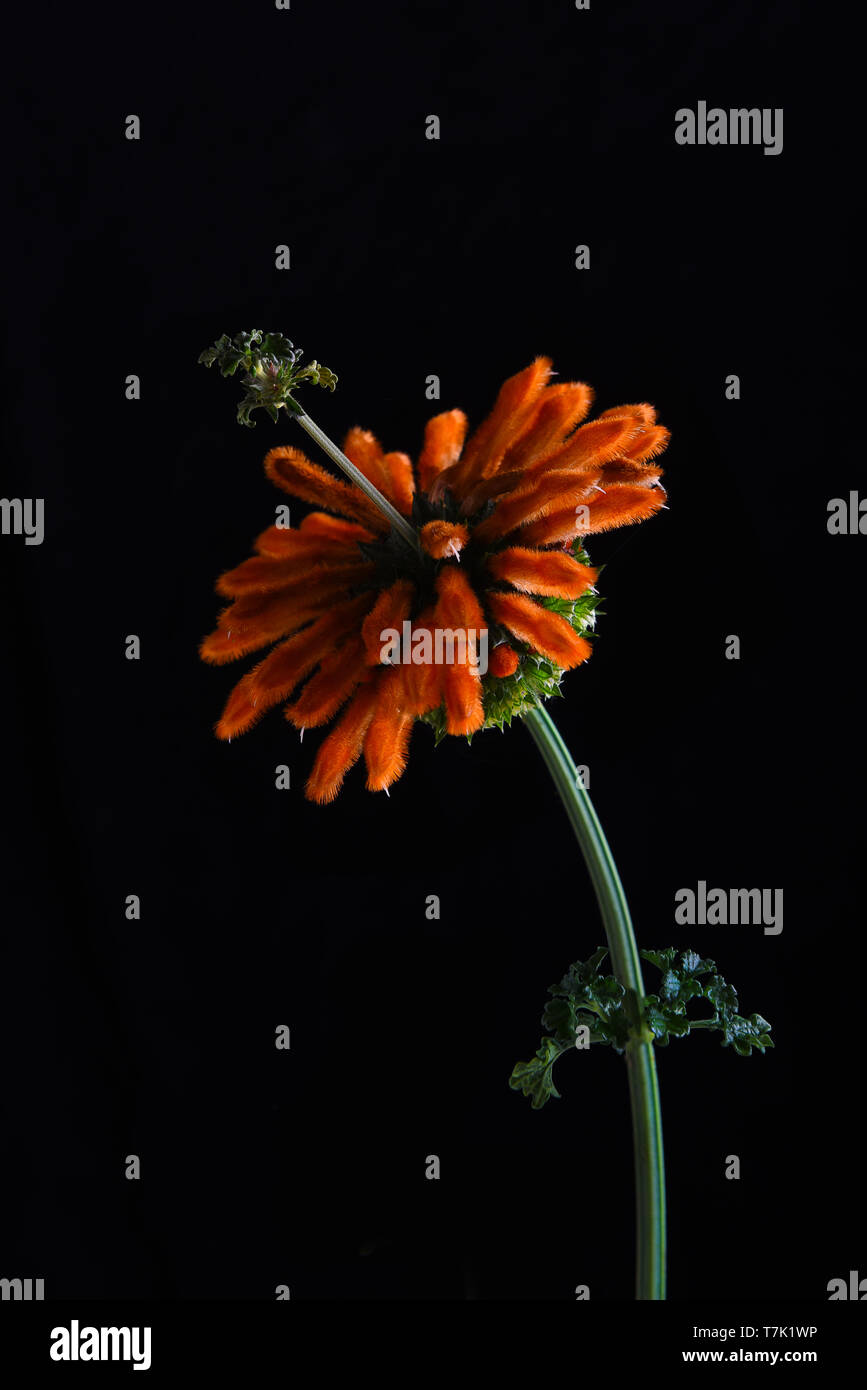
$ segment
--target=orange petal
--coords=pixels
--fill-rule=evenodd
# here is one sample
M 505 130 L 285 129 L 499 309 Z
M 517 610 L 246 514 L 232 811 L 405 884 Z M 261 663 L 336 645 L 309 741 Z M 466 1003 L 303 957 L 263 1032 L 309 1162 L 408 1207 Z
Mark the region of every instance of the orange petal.
M 411 515 L 415 486 L 411 462 L 407 454 L 396 452 L 384 454 L 376 438 L 368 431 L 355 427 L 346 436 L 344 451 L 349 458 L 403 515 Z
M 455 464 L 459 459 L 467 427 L 467 418 L 461 410 L 452 410 L 430 418 L 425 428 L 424 442 L 418 465 L 419 486 L 423 492 L 428 492 L 439 473 Z
M 476 666 L 455 664 L 441 667 L 446 716 L 446 728 L 450 735 L 467 735 L 478 731 L 484 723 L 481 679 Z
M 484 613 L 478 598 L 469 581 L 458 565 L 448 564 L 441 569 L 436 580 L 436 589 L 439 596 L 434 612 L 434 623 L 440 627 L 481 629 L 485 627 Z
M 219 577 L 216 587 L 218 592 L 230 598 L 256 593 L 262 594 L 282 588 L 296 589 L 299 584 L 307 585 L 317 578 L 357 573 L 359 563 L 365 564 L 355 547 L 330 546 L 314 539 L 308 545 L 285 558 L 278 559 L 266 556 L 254 556 Z M 373 573 L 373 567 L 366 572 Z
M 490 556 L 487 562 L 489 571 L 494 578 L 501 580 L 526 593 L 575 599 L 595 584 L 598 574 L 594 568 L 581 564 L 571 556 L 562 551 L 545 551 L 520 547 L 512 547 Z
M 554 449 L 588 413 L 593 400 L 593 389 L 584 383 L 560 383 L 547 387 L 541 394 L 530 422 L 520 437 L 508 446 L 504 454 L 501 467 L 505 470 L 521 470 Z
M 305 536 L 326 539 L 337 543 L 362 541 L 369 542 L 374 539 L 374 534 L 363 525 L 336 517 L 324 512 L 315 511 L 308 514 L 300 524 L 300 530 Z
M 461 515 L 471 516 L 485 505 L 488 501 L 521 488 L 524 484 L 524 474 L 518 471 L 499 472 L 490 478 L 474 485 L 464 498 L 460 508 Z
M 633 484 L 644 487 L 652 487 L 663 475 L 663 470 L 649 464 L 625 458 L 603 465 L 599 475 L 599 484 L 604 489 L 617 484 Z
M 599 419 L 623 416 L 630 416 L 645 428 L 654 424 L 656 419 L 656 412 L 654 407 L 647 403 L 640 403 L 613 407 L 600 413 Z
M 297 727 L 303 729 L 317 727 L 329 721 L 367 674 L 361 637 L 353 636 L 322 660 L 318 672 L 308 680 L 295 704 L 286 706 L 284 716 Z
M 436 588 L 439 596 L 434 613 L 434 629 L 444 633 L 465 633 L 464 660 L 441 665 L 441 683 L 446 713 L 446 726 L 449 733 L 457 735 L 475 732 L 484 722 L 481 680 L 478 669 L 478 638 L 483 631 L 487 633 L 487 624 L 482 607 L 468 579 L 456 565 L 447 565 L 437 575 Z M 444 654 L 448 655 L 448 638 L 443 636 Z
M 660 487 L 648 487 L 633 485 L 614 485 L 605 492 L 595 492 L 578 507 L 571 507 L 556 511 L 533 523 L 521 532 L 521 538 L 530 544 L 539 546 L 573 541 L 576 537 L 600 532 L 647 519 L 655 514 L 666 502 L 666 492 Z M 585 514 L 582 509 L 585 505 L 588 509 Z
M 386 494 L 402 515 L 408 516 L 412 513 L 415 485 L 411 460 L 407 454 L 399 452 L 392 452 L 384 456 L 384 463 L 388 470 L 389 482 Z
M 456 557 L 469 540 L 469 532 L 466 526 L 460 523 L 453 523 L 437 520 L 425 524 L 421 529 L 420 536 L 422 547 L 431 557 L 438 560 Z
M 343 451 L 377 489 L 384 493 L 393 502 L 390 490 L 390 473 L 384 461 L 384 452 L 379 442 L 371 432 L 354 426 L 347 434 L 343 446 Z
M 662 487 L 651 488 L 626 485 L 613 487 L 603 494 L 597 494 L 590 505 L 588 535 L 646 519 L 657 513 L 665 505 L 666 493 Z
M 568 507 L 551 513 L 521 530 L 521 539 L 530 545 L 539 546 L 572 542 L 578 535 L 587 534 L 587 526 L 582 524 L 578 517 L 576 507 Z
M 507 447 L 521 432 L 531 416 L 537 397 L 551 374 L 552 361 L 546 357 L 538 357 L 530 365 L 507 380 L 501 387 L 493 409 L 487 418 L 475 431 L 465 447 L 453 484 L 457 496 L 463 497 L 473 483 L 495 472 Z
M 589 469 L 622 456 L 640 425 L 630 416 L 617 416 L 600 418 L 578 428 L 564 444 L 533 464 L 526 472 L 527 479 L 534 479 L 553 471 L 583 469 Z
M 305 548 L 313 550 L 314 543 L 329 542 L 332 546 L 353 547 L 360 541 L 370 542 L 374 540 L 374 534 L 364 526 L 319 512 L 313 512 L 303 519 L 299 528 L 270 526 L 257 537 L 253 547 L 261 554 L 275 558 L 282 558 L 294 554 L 305 553 Z
M 412 662 L 402 667 L 404 678 L 404 688 L 406 697 L 407 711 L 415 715 L 420 715 L 438 707 L 443 701 L 442 667 L 432 663 L 420 663 Z M 435 652 L 434 639 L 434 610 L 429 608 L 422 613 L 412 624 L 412 638 L 414 642 L 417 633 L 426 632 L 430 633 L 431 650 Z M 414 650 L 411 642 L 410 651 Z
M 383 632 L 389 629 L 396 629 L 402 636 L 402 624 L 409 616 L 415 594 L 415 586 L 410 579 L 400 579 L 381 593 L 364 621 L 362 632 L 366 663 L 371 666 L 382 665 Z
M 396 669 L 382 674 L 377 685 L 377 703 L 375 712 L 364 739 L 364 755 L 368 771 L 367 788 L 371 791 L 384 790 L 400 777 L 406 766 L 408 744 L 414 720 L 406 708 L 402 688 L 402 671 Z
M 310 626 L 279 645 L 256 667 L 244 676 L 232 691 L 216 728 L 217 737 L 229 739 L 249 729 L 267 709 L 286 698 L 303 677 L 332 651 L 336 641 L 358 624 L 370 601 L 368 595 L 362 595 L 335 608 Z
M 274 602 L 260 615 L 245 616 L 243 610 L 238 611 L 238 604 L 247 603 L 247 599 L 240 599 L 220 615 L 218 628 L 204 639 L 199 648 L 201 658 L 211 664 L 226 664 L 246 655 L 298 629 L 319 616 L 328 601 L 318 596 L 314 601 L 303 595 L 283 593 L 273 596 Z
M 589 642 L 575 631 L 566 619 L 542 607 L 529 598 L 514 594 L 490 593 L 486 596 L 490 613 L 520 640 L 565 669 L 570 669 L 580 664 L 590 656 L 592 650 Z
M 204 640 L 199 649 L 203 659 L 214 664 L 222 664 L 254 651 L 296 630 L 346 594 L 348 588 L 370 577 L 376 567 L 366 564 L 356 564 L 322 571 L 271 593 L 251 593 L 240 597 L 220 614 L 216 631 Z M 368 608 L 373 601 L 373 595 L 364 594 Z
M 494 649 L 490 656 L 488 668 L 488 672 L 495 677 L 504 678 L 514 673 L 519 663 L 519 658 L 516 652 L 506 643 L 500 643 Z
M 670 432 L 662 426 L 656 425 L 638 432 L 627 448 L 624 457 L 636 462 L 640 462 L 656 457 L 665 450 L 670 439 Z
M 336 479 L 322 468 L 312 463 L 297 449 L 286 445 L 268 451 L 265 461 L 265 470 L 268 477 L 283 490 L 310 503 L 354 520 L 380 534 L 387 530 L 389 523 L 376 506 L 355 486 Z
M 361 753 L 365 736 L 376 709 L 378 676 L 374 676 L 356 692 L 345 712 L 320 747 L 305 789 L 305 795 L 312 801 L 322 804 L 330 802 L 337 796 L 347 771 L 354 765 Z
M 473 540 L 486 544 L 496 541 L 517 528 L 553 512 L 576 506 L 592 496 L 598 473 L 581 469 L 574 471 L 559 471 L 540 477 L 523 488 L 500 501 L 489 517 L 473 529 Z

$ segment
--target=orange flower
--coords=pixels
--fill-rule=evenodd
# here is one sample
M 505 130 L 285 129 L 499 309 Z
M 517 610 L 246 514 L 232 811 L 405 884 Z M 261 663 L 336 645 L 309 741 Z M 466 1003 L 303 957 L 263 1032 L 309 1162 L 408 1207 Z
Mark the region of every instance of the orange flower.
M 405 453 L 385 453 L 372 433 L 351 429 L 343 446 L 347 456 L 418 532 L 418 551 L 412 551 L 368 497 L 287 445 L 268 452 L 265 472 L 278 487 L 315 507 L 297 529 L 270 527 L 255 541 L 256 555 L 221 576 L 216 589 L 232 601 L 200 648 L 204 660 L 219 664 L 277 644 L 233 689 L 215 732 L 224 740 L 246 731 L 269 707 L 283 702 L 285 717 L 302 730 L 340 718 L 319 749 L 306 789 L 309 799 L 322 803 L 335 799 L 348 769 L 364 754 L 369 790 L 386 789 L 402 775 L 415 720 L 433 725 L 438 738 L 503 725 L 555 692 L 564 673 L 589 657 L 597 572 L 587 562 L 583 536 L 648 518 L 666 502 L 656 460 L 670 438 L 648 404 L 620 406 L 583 425 L 593 393 L 584 383 L 549 384 L 551 361 L 542 357 L 504 383 L 490 415 L 465 444 L 466 416 L 456 409 L 430 419 L 416 468 Z

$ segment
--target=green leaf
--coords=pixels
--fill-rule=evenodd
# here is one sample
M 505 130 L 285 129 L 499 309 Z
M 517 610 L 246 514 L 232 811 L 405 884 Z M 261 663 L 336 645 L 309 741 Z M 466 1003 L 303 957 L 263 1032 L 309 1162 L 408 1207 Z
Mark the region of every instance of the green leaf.
M 560 1094 L 553 1083 L 552 1072 L 554 1063 L 565 1049 L 557 1044 L 552 1038 L 543 1040 L 532 1061 L 516 1063 L 508 1083 L 513 1090 L 519 1090 L 531 1100 L 532 1108 L 539 1109 L 551 1098 L 560 1098 Z

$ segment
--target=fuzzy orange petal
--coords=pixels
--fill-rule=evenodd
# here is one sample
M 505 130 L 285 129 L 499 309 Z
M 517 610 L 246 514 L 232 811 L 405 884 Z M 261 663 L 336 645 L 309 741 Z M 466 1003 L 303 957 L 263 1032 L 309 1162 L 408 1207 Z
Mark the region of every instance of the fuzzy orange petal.
M 469 540 L 470 534 L 468 528 L 462 524 L 437 520 L 426 523 L 421 529 L 420 536 L 422 547 L 431 557 L 438 560 L 456 557 Z
M 663 470 L 654 465 L 625 458 L 603 465 L 599 477 L 599 484 L 604 490 L 613 485 L 630 484 L 645 487 L 650 487 L 656 484 L 663 475 Z
M 397 451 L 386 454 L 384 461 L 389 473 L 389 488 L 387 494 L 399 512 L 406 516 L 410 516 L 412 512 L 415 486 L 412 463 L 407 454 Z
M 506 643 L 500 643 L 494 649 L 490 656 L 488 668 L 489 674 L 498 678 L 504 678 L 514 673 L 519 663 L 519 658 L 516 652 Z
M 665 428 L 659 425 L 654 425 L 646 429 L 642 429 L 629 444 L 623 458 L 636 462 L 640 462 L 654 458 L 665 451 L 670 439 L 670 432 Z
M 653 406 L 645 402 L 636 404 L 631 404 L 612 407 L 600 413 L 599 419 L 623 416 L 631 416 L 640 426 L 649 427 L 656 422 L 656 412 Z
M 469 735 L 479 730 L 484 723 L 481 679 L 476 666 L 455 664 L 442 666 L 447 732 L 453 735 Z
M 284 716 L 295 726 L 302 729 L 317 727 L 328 722 L 367 674 L 363 644 L 359 636 L 353 635 L 341 646 L 322 660 L 318 672 L 308 680 L 295 704 L 285 707 Z
M 402 635 L 402 624 L 409 616 L 416 590 L 414 583 L 408 579 L 399 579 L 380 594 L 367 616 L 362 627 L 362 634 L 366 664 L 371 666 L 382 665 L 383 632 L 389 629 L 397 630 Z
M 501 466 L 503 470 L 521 470 L 553 450 L 586 416 L 593 401 L 593 389 L 584 383 L 559 383 L 548 387 L 542 392 L 530 422 L 520 437 L 508 446 L 504 453 Z
M 377 687 L 379 676 L 375 675 L 357 690 L 345 712 L 319 748 L 311 773 L 305 788 L 305 794 L 309 800 L 322 804 L 330 802 L 336 798 L 347 772 L 359 758 L 367 730 L 374 715 L 378 696 Z
M 407 711 L 403 690 L 403 670 L 395 669 L 382 675 L 378 681 L 376 710 L 365 737 L 363 746 L 368 775 L 366 786 L 371 791 L 385 790 L 401 776 L 406 766 L 408 743 L 414 721 L 412 714 Z
M 448 564 L 441 569 L 436 580 L 438 599 L 434 612 L 434 623 L 442 627 L 482 629 L 485 625 L 484 614 L 479 600 L 471 584 L 458 565 Z
M 554 471 L 584 469 L 591 469 L 622 455 L 640 426 L 632 416 L 617 416 L 609 418 L 600 418 L 578 428 L 567 441 L 531 466 L 525 474 L 528 480 L 538 478 Z
M 420 715 L 438 707 L 442 703 L 443 695 L 442 667 L 432 663 L 417 663 L 413 662 L 403 666 L 404 684 L 408 712 Z M 412 637 L 414 643 L 417 633 L 426 631 L 430 633 L 432 647 L 434 639 L 434 609 L 428 608 L 412 623 Z
M 452 410 L 433 417 L 426 424 L 423 448 L 418 463 L 419 487 L 427 493 L 440 472 L 451 467 L 458 461 L 464 441 L 467 425 L 466 415 L 461 410 Z
M 491 593 L 487 594 L 487 604 L 492 616 L 520 640 L 566 669 L 570 669 L 580 664 L 590 656 L 592 650 L 589 642 L 575 631 L 566 619 L 542 607 L 529 598 L 514 594 Z
M 351 462 L 355 464 L 369 481 L 392 501 L 394 500 L 390 492 L 390 474 L 384 459 L 384 452 L 379 442 L 371 432 L 356 426 L 349 430 L 344 440 L 343 451 Z
M 359 563 L 363 563 L 356 548 L 331 545 L 312 539 L 305 548 L 297 548 L 294 554 L 279 559 L 266 556 L 254 556 L 219 577 L 216 587 L 219 593 L 231 598 L 257 593 L 262 594 L 285 587 L 294 588 L 324 576 L 333 577 L 339 574 L 357 574 Z
M 576 537 L 587 533 L 587 527 L 581 524 L 577 516 L 575 507 L 570 507 L 555 511 L 523 528 L 521 532 L 521 539 L 531 546 L 543 546 L 555 544 L 563 544 L 573 541 Z
M 251 593 L 240 597 L 219 615 L 217 630 L 204 640 L 200 648 L 201 658 L 213 664 L 222 664 L 254 651 L 296 630 L 345 595 L 347 588 L 370 577 L 375 567 L 366 563 L 337 567 L 295 580 L 272 593 Z M 373 601 L 373 594 L 365 596 L 368 608 Z
M 504 382 L 491 413 L 472 435 L 454 472 L 453 487 L 457 496 L 462 498 L 476 481 L 495 472 L 507 447 L 521 432 L 530 418 L 538 395 L 547 382 L 551 373 L 552 363 L 548 357 L 537 357 L 533 363 Z
M 363 525 L 337 517 L 321 511 L 315 511 L 308 514 L 300 523 L 300 531 L 306 537 L 316 537 L 338 543 L 369 542 L 374 539 L 373 533 Z
M 287 697 L 303 677 L 332 651 L 336 641 L 357 625 L 370 602 L 369 596 L 363 595 L 336 607 L 307 628 L 280 644 L 256 667 L 244 676 L 232 691 L 216 728 L 217 737 L 229 739 L 248 730 L 266 710 Z
M 501 580 L 526 593 L 570 599 L 576 598 L 595 584 L 598 574 L 597 569 L 581 564 L 566 552 L 538 550 L 520 547 L 512 547 L 490 556 L 487 563 L 489 571 L 494 578 Z
M 376 506 L 356 487 L 336 479 L 324 469 L 309 461 L 299 450 L 289 446 L 282 446 L 269 451 L 265 460 L 265 470 L 268 477 L 283 490 L 313 505 L 334 512 L 358 522 L 380 535 L 388 529 L 388 522 Z
M 473 529 L 474 541 L 488 544 L 504 537 L 517 528 L 568 506 L 575 506 L 592 496 L 598 473 L 582 469 L 572 472 L 568 471 L 556 472 L 542 477 L 499 502 L 490 516 Z
M 260 621 L 237 614 L 237 604 L 233 604 L 220 615 L 218 628 L 204 639 L 199 648 L 201 658 L 210 664 L 221 665 L 234 661 L 259 649 L 280 637 L 299 629 L 322 614 L 327 602 L 320 597 L 312 600 L 305 596 L 290 593 L 277 595 L 278 601 L 262 615 Z
M 650 488 L 632 485 L 613 486 L 603 494 L 597 494 L 589 505 L 589 524 L 585 532 L 591 534 L 600 532 L 647 519 L 656 514 L 666 503 L 666 493 L 662 487 Z M 586 528 L 580 528 L 582 535 Z
M 460 508 L 461 515 L 471 516 L 478 511 L 489 501 L 500 497 L 507 493 L 518 490 L 524 486 L 524 475 L 518 471 L 497 474 L 474 485 L 464 498 Z
M 439 596 L 434 613 L 434 627 L 446 632 L 465 632 L 465 661 L 443 665 L 441 678 L 446 714 L 446 726 L 449 734 L 469 734 L 479 729 L 484 722 L 481 680 L 478 669 L 478 636 L 488 628 L 482 607 L 469 581 L 455 564 L 442 569 L 437 577 L 436 587 Z
M 303 519 L 299 528 L 270 526 L 258 536 L 254 544 L 255 550 L 261 554 L 278 559 L 305 552 L 305 548 L 312 549 L 315 543 L 326 542 L 333 546 L 352 547 L 360 541 L 370 542 L 375 539 L 373 532 L 360 524 L 343 520 L 322 512 L 313 512 Z
M 580 504 L 553 511 L 521 530 L 521 539 L 530 545 L 541 546 L 571 542 L 580 536 L 599 532 L 650 518 L 665 504 L 666 494 L 662 488 L 633 485 L 614 485 L 605 492 L 594 491 Z M 580 509 L 587 506 L 586 514 Z

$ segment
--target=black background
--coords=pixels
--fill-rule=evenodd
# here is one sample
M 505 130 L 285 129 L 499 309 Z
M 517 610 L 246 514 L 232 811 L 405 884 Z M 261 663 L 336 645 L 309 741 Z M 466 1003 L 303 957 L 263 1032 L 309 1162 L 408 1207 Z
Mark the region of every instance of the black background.
M 606 1051 L 560 1062 L 561 1098 L 537 1113 L 506 1085 L 513 1063 L 536 1049 L 546 987 L 602 940 L 596 907 L 567 823 L 525 730 L 443 743 L 416 729 L 407 773 L 388 798 L 367 794 L 357 768 L 333 807 L 312 807 L 301 794 L 320 736 L 298 737 L 276 714 L 227 748 L 211 731 L 237 672 L 201 666 L 196 646 L 216 617 L 215 575 L 244 558 L 279 501 L 260 468 L 267 447 L 297 440 L 289 422 L 236 427 L 237 387 L 196 366 L 197 354 L 223 332 L 281 330 L 340 375 L 335 396 L 309 391 L 305 405 L 335 439 L 358 422 L 392 448 L 417 453 L 428 415 L 459 405 L 478 423 L 503 379 L 541 353 L 595 388 L 598 408 L 649 399 L 674 434 L 664 462 L 671 511 L 594 541 L 605 600 L 592 662 L 569 676 L 552 712 L 580 764 L 621 868 L 642 946 L 695 946 L 739 987 L 742 1009 L 771 1019 L 777 1050 L 745 1060 L 702 1033 L 658 1053 L 669 1180 L 671 1299 L 826 1297 L 827 1280 L 867 1266 L 857 1130 L 863 1103 L 862 721 L 858 686 L 863 537 L 827 535 L 827 500 L 862 484 L 858 358 L 849 345 L 853 89 L 813 10 L 785 4 L 464 4 L 294 4 L 288 13 L 256 5 L 42 6 L 20 25 L 5 60 L 8 226 L 3 495 L 46 498 L 45 544 L 4 536 L 4 827 L 2 1276 L 45 1277 L 48 1297 L 271 1299 L 284 1282 L 295 1299 L 512 1299 L 631 1298 L 633 1225 L 628 1097 L 622 1060 Z M 784 149 L 677 147 L 673 113 L 698 104 L 785 108 Z M 674 926 L 674 893 L 697 883 L 785 889 L 785 928 Z M 141 375 L 141 402 L 124 400 L 127 374 Z M 128 1153 L 141 1155 L 142 1181 L 124 1179 Z M 273 1047 L 278 1023 L 292 1027 L 291 1052 Z M 724 1180 L 726 1155 L 741 1156 L 742 1180 Z M 141 141 L 123 138 L 127 114 L 141 116 Z M 292 791 L 273 788 L 279 763 L 291 766 Z M 129 893 L 141 895 L 142 921 L 124 919 Z M 424 399 L 429 373 L 442 379 L 441 403 Z M 574 269 L 576 244 L 590 245 L 591 270 Z M 741 636 L 741 661 L 725 660 L 726 635 Z M 279 243 L 291 246 L 292 270 L 273 268 Z M 141 661 L 124 659 L 129 633 L 141 636 Z M 441 895 L 441 921 L 424 918 L 429 893 Z M 424 1179 L 429 1153 L 441 1157 L 441 1181 Z M 741 400 L 724 399 L 728 374 L 740 375 Z M 441 140 L 424 138 L 428 114 L 441 117 Z

